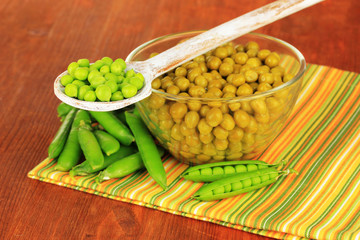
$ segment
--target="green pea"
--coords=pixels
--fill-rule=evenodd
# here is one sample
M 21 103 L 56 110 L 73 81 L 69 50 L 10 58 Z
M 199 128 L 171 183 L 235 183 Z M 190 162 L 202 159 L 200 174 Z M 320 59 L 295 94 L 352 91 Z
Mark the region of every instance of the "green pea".
M 120 75 L 118 76 L 117 77 L 117 83 L 122 83 L 125 78 L 124 76 Z
M 79 88 L 78 97 L 79 100 L 84 100 L 84 97 L 87 92 L 91 90 L 91 87 L 89 85 L 85 85 L 83 86 L 82 86 Z
M 126 63 L 123 59 L 119 58 L 114 61 L 115 62 L 121 63 L 120 64 L 122 68 L 124 72 L 125 68 L 126 70 Z
M 251 179 L 251 185 L 256 185 L 261 183 L 262 182 L 260 177 L 254 177 L 252 178 Z
M 107 81 L 110 80 L 114 80 L 112 81 L 118 82 L 118 76 L 110 72 L 110 73 L 105 74 L 104 77 Z
M 125 78 L 130 78 L 134 76 L 135 76 L 136 73 L 135 72 L 133 69 L 128 70 L 125 74 Z
M 231 189 L 231 184 L 228 184 L 224 186 L 224 190 L 226 190 L 224 192 L 226 193 L 231 192 L 232 188 Z
M 112 101 L 116 101 L 123 100 L 124 98 L 121 92 L 122 91 L 117 91 L 113 93 L 110 99 Z
M 135 76 L 136 77 L 140 78 L 143 82 L 145 80 L 143 75 L 140 73 L 136 73 Z
M 91 82 L 90 82 L 92 87 L 96 89 L 98 86 L 103 85 L 106 81 L 104 77 L 100 76 L 97 76 L 93 78 Z
M 116 80 L 109 80 L 105 82 L 105 85 L 109 86 L 110 90 L 111 88 L 111 93 L 113 93 L 117 91 L 118 90 L 118 86 L 116 82 Z
M 75 77 L 74 73 L 75 71 L 79 66 L 77 62 L 73 62 L 69 64 L 67 70 L 69 74 L 73 77 Z
M 204 168 L 200 170 L 200 174 L 203 175 L 212 175 L 212 169 L 210 168 Z
M 101 101 L 106 102 L 110 101 L 111 95 L 111 90 L 109 86 L 105 85 L 101 85 L 97 87 L 95 91 L 96 95 L 97 98 Z
M 89 66 L 89 72 L 96 70 L 98 70 L 94 64 L 93 64 Z
M 101 67 L 99 71 L 100 71 L 100 73 L 104 74 L 105 76 L 105 74 L 110 72 L 110 67 L 107 65 L 105 65 Z
M 125 78 L 123 81 L 123 83 L 129 84 L 129 82 L 130 78 Z
M 94 134 L 97 139 L 99 143 L 101 148 L 106 155 L 109 156 L 114 153 L 118 151 L 120 148 L 120 143 L 112 136 L 108 133 L 104 131 L 100 130 L 96 130 L 95 129 Z
M 247 172 L 247 167 L 244 165 L 236 165 L 235 167 L 235 171 L 238 173 L 243 172 Z
M 136 76 L 133 76 L 135 77 L 132 77 L 129 79 L 129 83 L 133 85 L 138 89 L 136 90 L 140 90 L 143 86 L 144 84 L 144 80 L 143 79 Z
M 116 75 L 120 75 L 125 69 L 122 68 L 121 63 L 115 61 L 115 62 L 112 63 L 110 68 L 111 72 L 112 73 Z
M 263 164 L 265 165 L 263 165 L 261 164 L 257 166 L 259 170 L 260 169 L 268 168 L 268 165 Z
M 217 188 L 216 187 L 213 191 L 213 194 L 216 195 L 221 194 L 225 192 L 225 188 L 222 186 Z
M 201 198 L 209 199 L 213 199 L 214 197 L 215 196 L 213 191 L 207 191 L 209 192 L 205 192 L 201 194 Z M 198 197 L 194 197 L 192 198 L 199 199 Z M 221 194 L 220 195 L 221 197 Z
M 235 173 L 235 168 L 232 166 L 225 166 L 224 169 L 224 173 L 227 174 L 231 174 Z
M 105 63 L 101 60 L 97 60 L 93 65 L 95 68 L 99 70 L 102 66 L 104 66 Z
M 231 187 L 232 191 L 236 191 L 242 189 L 243 187 L 242 183 L 240 182 L 234 182 L 236 183 L 231 183 Z
M 102 74 L 96 69 L 91 71 L 90 72 L 88 75 L 88 81 L 91 83 L 94 78 L 98 77 L 102 77 Z
M 109 57 L 106 56 L 101 59 L 104 63 L 106 65 L 110 66 L 113 62 L 113 60 Z
M 246 180 L 242 180 L 241 182 L 244 188 L 251 186 L 251 179 L 244 179 Z
M 189 172 L 189 176 L 196 176 L 200 175 L 200 170 L 195 170 L 197 171 L 193 171 Z
M 79 89 L 80 87 L 85 85 L 85 82 L 80 80 L 75 80 L 71 83 L 77 86 Z
M 123 94 L 124 98 L 130 98 L 136 95 L 137 91 L 137 90 L 136 86 L 130 84 L 126 84 L 128 85 L 123 86 L 121 90 L 122 94 Z
M 79 80 L 83 80 L 87 79 L 88 75 L 88 70 L 84 68 L 78 67 L 80 68 L 75 69 L 74 73 L 74 77 Z
M 91 90 L 90 90 L 86 92 L 84 96 L 84 100 L 87 101 L 92 102 L 96 101 L 96 95 L 95 91 Z
M 250 172 L 250 171 L 254 171 L 258 170 L 258 169 L 257 165 L 253 164 L 249 164 L 245 167 L 247 167 L 247 171 Z
M 220 175 L 224 174 L 224 169 L 221 167 L 214 167 L 213 170 L 213 174 L 216 175 Z
M 262 175 L 264 176 L 260 176 L 261 182 L 264 182 L 269 180 L 270 179 L 269 175 Z
M 125 79 L 124 79 L 123 83 L 119 84 L 118 85 L 118 90 L 119 88 L 122 92 L 122 88 L 127 85 L 129 84 L 125 82 L 124 83 Z
M 88 59 L 79 59 L 77 62 L 80 67 L 89 67 L 90 65 L 90 63 Z
M 60 81 L 63 86 L 65 86 L 73 82 L 74 78 L 70 75 L 65 75 L 61 77 Z
M 65 86 L 65 91 L 64 91 L 67 96 L 72 97 L 77 97 L 78 93 L 78 86 L 72 83 L 69 84 Z

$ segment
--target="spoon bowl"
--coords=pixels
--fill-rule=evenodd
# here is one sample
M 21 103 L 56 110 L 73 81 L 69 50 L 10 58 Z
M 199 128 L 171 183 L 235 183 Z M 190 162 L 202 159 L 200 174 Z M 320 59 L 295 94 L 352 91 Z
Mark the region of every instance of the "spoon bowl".
M 67 96 L 64 92 L 65 88 L 60 81 L 62 76 L 67 75 L 69 71 L 65 71 L 56 78 L 54 82 L 54 92 L 57 98 L 58 98 L 63 102 L 67 104 L 76 108 L 91 111 L 97 111 L 101 112 L 112 111 L 123 108 L 141 100 L 147 97 L 151 94 L 151 82 L 153 78 L 151 75 L 145 73 L 145 71 L 140 67 L 145 65 L 137 64 L 138 62 L 127 62 L 127 69 L 125 70 L 133 69 L 137 72 L 141 72 L 143 74 L 145 81 L 144 87 L 138 91 L 137 95 L 131 98 L 121 100 L 117 101 L 105 102 L 95 102 L 85 101 L 74 98 Z

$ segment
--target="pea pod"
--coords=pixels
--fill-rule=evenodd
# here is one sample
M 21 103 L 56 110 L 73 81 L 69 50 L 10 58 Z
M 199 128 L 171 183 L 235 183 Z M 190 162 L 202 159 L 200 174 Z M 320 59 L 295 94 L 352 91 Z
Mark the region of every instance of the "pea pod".
M 152 136 L 142 120 L 134 114 L 125 111 L 126 120 L 129 126 L 135 137 L 138 148 L 145 166 L 150 176 L 164 189 L 166 189 L 167 185 L 166 173 L 163 165 L 158 151 L 155 143 Z
M 104 171 L 100 172 L 97 178 L 96 177 L 96 181 L 100 183 L 104 181 L 105 180 L 124 177 L 134 172 L 144 168 L 145 167 L 142 159 L 141 156 L 140 152 L 138 152 L 121 159 L 113 163 L 107 167 Z M 159 154 L 161 157 L 164 153 L 164 149 L 160 148 L 158 148 Z
M 116 117 L 122 122 L 126 124 L 125 112 L 129 112 L 134 114 L 139 117 L 140 117 L 140 115 L 138 109 L 136 107 L 133 107 L 129 108 L 130 109 L 124 111 L 123 109 L 116 111 L 113 112 Z
M 114 111 L 114 115 L 123 123 L 126 123 L 125 112 L 126 111 L 117 111 L 115 113 Z
M 58 157 L 63 149 L 64 146 L 71 128 L 72 123 L 74 119 L 77 109 L 73 108 L 67 115 L 57 132 L 48 149 L 48 158 L 52 159 Z
M 85 121 L 90 125 L 91 121 L 90 117 L 87 111 L 81 110 L 77 111 L 77 112 L 73 122 L 72 125 L 70 132 L 63 149 L 57 160 L 57 165 L 55 166 L 55 170 L 64 171 L 68 171 L 78 163 L 82 153 L 81 154 L 81 149 L 78 140 L 78 129 L 80 125 L 80 121 Z
M 205 201 L 209 201 L 222 199 L 232 197 L 238 195 L 242 193 L 249 192 L 269 185 L 274 182 L 282 175 L 286 175 L 290 173 L 297 173 L 294 169 L 289 169 L 282 171 L 272 167 L 270 168 L 265 168 L 258 170 L 232 176 L 218 180 L 202 186 L 192 197 L 192 198 Z
M 131 146 L 123 146 L 116 152 L 109 156 L 104 155 L 104 161 L 103 165 L 94 169 L 90 166 L 90 164 L 88 160 L 86 160 L 80 164 L 74 167 L 70 170 L 69 174 L 71 177 L 78 176 L 78 175 L 85 176 L 102 170 L 109 166 L 111 164 L 125 157 L 137 152 L 137 148 L 135 146 L 129 145 Z
M 200 165 L 191 167 L 186 170 L 182 175 L 185 179 L 190 180 L 196 182 L 211 182 L 227 177 L 241 173 L 243 173 L 270 167 L 277 167 L 284 164 L 284 162 L 277 163 L 273 164 L 269 164 L 263 161 L 257 160 L 241 160 L 239 161 L 228 161 L 218 162 Z
M 96 112 L 90 111 L 90 113 L 99 123 L 107 132 L 113 136 L 123 144 L 128 146 L 129 145 L 135 140 L 129 129 L 111 112 Z
M 95 169 L 103 165 L 104 161 L 104 157 L 102 151 L 98 142 L 94 134 L 91 130 L 92 130 L 90 125 L 85 123 L 84 121 L 80 121 L 80 126 L 78 132 L 78 138 L 80 146 L 84 154 L 85 158 L 89 163 L 92 169 Z
M 63 121 L 68 113 L 73 109 L 73 107 L 63 102 L 62 102 L 58 105 L 57 109 L 58 117 L 60 117 L 60 120 Z
M 131 112 L 133 112 L 135 108 L 135 104 L 131 104 L 133 105 L 130 105 L 124 108 L 113 111 L 112 112 L 122 123 L 126 124 L 125 113 L 126 111 Z
M 120 144 L 117 139 L 116 139 L 111 135 L 104 131 L 100 130 L 95 130 L 94 133 L 99 143 L 101 148 L 106 155 L 109 156 L 114 153 L 118 151 L 120 148 Z
M 137 109 L 136 105 L 133 111 L 133 114 L 139 117 L 140 117 L 140 113 L 138 107 Z

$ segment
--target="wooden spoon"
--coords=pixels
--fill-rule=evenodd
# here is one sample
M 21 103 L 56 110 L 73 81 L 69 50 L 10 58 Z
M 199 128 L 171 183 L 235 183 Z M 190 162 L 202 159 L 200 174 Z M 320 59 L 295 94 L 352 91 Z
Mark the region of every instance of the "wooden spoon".
M 205 32 L 194 37 L 163 52 L 154 57 L 144 61 L 139 61 L 127 62 L 127 70 L 132 69 L 143 74 L 145 81 L 144 86 L 134 97 L 118 101 L 108 102 L 88 102 L 69 97 L 64 92 L 64 88 L 60 82 L 61 77 L 67 74 L 67 70 L 57 77 L 54 83 L 54 93 L 60 100 L 74 107 L 86 110 L 95 111 L 111 111 L 123 108 L 147 97 L 151 94 L 151 83 L 153 79 L 182 64 L 202 54 L 223 44 L 270 23 L 280 19 L 318 3 L 324 0 L 278 0 L 234 19 Z

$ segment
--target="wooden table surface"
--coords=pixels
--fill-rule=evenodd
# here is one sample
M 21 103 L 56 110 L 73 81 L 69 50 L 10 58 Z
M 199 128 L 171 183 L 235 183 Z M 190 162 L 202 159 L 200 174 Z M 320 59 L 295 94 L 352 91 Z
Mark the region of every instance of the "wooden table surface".
M 57 75 L 63 71 L 70 62 L 81 58 L 98 59 L 104 56 L 125 58 L 130 51 L 140 44 L 152 39 L 166 34 L 190 30 L 208 29 L 270 2 L 265 0 L 184 0 L 180 1 L 160 0 L 70 0 L 66 1 L 38 0 L 0 0 L 0 114 L 0 167 L 0 239 L 270 239 L 210 223 L 178 216 L 69 189 L 27 178 L 27 173 L 47 156 L 47 147 L 59 126 L 56 110 L 59 101 L 52 92 L 53 81 Z M 296 46 L 304 55 L 308 63 L 321 64 L 356 72 L 360 72 L 360 17 L 360 2 L 356 0 L 340 1 L 329 0 L 255 31 L 280 38 Z

